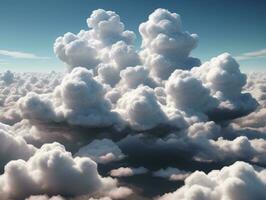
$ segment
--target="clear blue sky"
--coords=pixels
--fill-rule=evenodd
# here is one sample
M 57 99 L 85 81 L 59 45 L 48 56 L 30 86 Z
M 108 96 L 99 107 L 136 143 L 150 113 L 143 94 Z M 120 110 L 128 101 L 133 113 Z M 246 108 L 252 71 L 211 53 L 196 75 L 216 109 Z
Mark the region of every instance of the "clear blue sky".
M 100 8 L 108 10 L 113 10 L 119 14 L 127 29 L 132 30 L 139 36 L 138 31 L 138 25 L 147 19 L 148 15 L 155 9 L 161 7 L 177 13 L 181 15 L 184 29 L 192 33 L 197 33 L 199 36 L 199 47 L 193 51 L 192 55 L 197 57 L 204 61 L 223 52 L 228 52 L 235 56 L 250 52 L 255 52 L 255 55 L 243 61 L 239 61 L 244 71 L 266 71 L 266 53 L 261 53 L 257 56 L 257 51 L 266 49 L 266 0 L 260 0 L 159 0 L 50 0 L 0 0 L 0 72 L 8 69 L 19 71 L 49 71 L 51 70 L 60 71 L 64 70 L 64 65 L 54 56 L 52 47 L 55 39 L 66 32 L 72 32 L 76 33 L 81 29 L 87 29 L 86 19 L 93 10 Z M 7 52 L 14 51 L 30 53 L 40 57 L 49 57 L 49 59 L 43 58 L 32 59 L 18 58 L 3 55 Z M 140 43 L 138 38 L 137 44 Z

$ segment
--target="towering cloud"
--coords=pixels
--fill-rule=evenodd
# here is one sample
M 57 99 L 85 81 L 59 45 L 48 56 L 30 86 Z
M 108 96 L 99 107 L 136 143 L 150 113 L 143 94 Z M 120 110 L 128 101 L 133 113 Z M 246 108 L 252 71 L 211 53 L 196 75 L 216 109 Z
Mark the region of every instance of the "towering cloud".
M 163 9 L 157 9 L 149 16 L 149 20 L 143 23 L 139 26 L 139 30 L 141 34 L 142 38 L 142 49 L 141 55 L 146 65 L 149 66 L 153 75 L 161 79 L 167 79 L 170 75 L 175 69 L 188 69 L 195 66 L 200 65 L 200 61 L 197 59 L 188 57 L 192 49 L 194 49 L 197 45 L 198 36 L 195 34 L 190 34 L 187 32 L 183 32 L 182 29 L 181 20 L 179 15 L 175 13 L 172 13 L 167 10 Z
M 70 69 L 81 66 L 90 69 L 96 69 L 98 64 L 102 62 L 108 63 L 110 59 L 109 58 L 109 52 L 110 50 L 110 55 L 115 62 L 117 68 L 134 65 L 138 63 L 138 55 L 134 51 L 131 46 L 127 46 L 132 44 L 136 36 L 133 32 L 124 30 L 124 24 L 120 20 L 120 18 L 115 12 L 99 9 L 95 10 L 87 20 L 87 23 L 90 29 L 87 31 L 82 30 L 76 35 L 72 33 L 67 33 L 63 36 L 56 39 L 54 46 L 54 51 L 58 58 L 64 62 L 69 65 Z

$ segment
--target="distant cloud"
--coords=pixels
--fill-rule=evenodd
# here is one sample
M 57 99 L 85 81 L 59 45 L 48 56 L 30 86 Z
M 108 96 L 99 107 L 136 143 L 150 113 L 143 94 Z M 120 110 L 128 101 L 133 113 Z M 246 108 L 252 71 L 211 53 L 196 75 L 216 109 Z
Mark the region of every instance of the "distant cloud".
M 260 49 L 262 50 L 255 51 L 244 53 L 240 55 L 235 57 L 236 59 L 236 60 L 240 61 L 253 59 L 266 57 L 266 49 Z
M 16 51 L 0 50 L 0 55 L 4 56 L 13 57 L 11 58 L 27 59 L 49 59 L 49 57 L 41 57 L 31 53 L 22 52 Z

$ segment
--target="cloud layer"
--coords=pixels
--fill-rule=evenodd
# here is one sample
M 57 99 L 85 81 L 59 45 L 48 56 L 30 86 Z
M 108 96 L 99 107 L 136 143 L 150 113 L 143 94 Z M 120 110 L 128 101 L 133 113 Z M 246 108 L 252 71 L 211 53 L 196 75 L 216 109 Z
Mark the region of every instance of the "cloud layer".
M 67 65 L 68 71 L 62 74 L 53 72 L 48 74 L 32 73 L 16 73 L 9 71 L 0 74 L 0 195 L 3 200 L 94 200 L 98 199 L 107 200 L 119 199 L 140 200 L 157 198 L 167 200 L 173 199 L 194 200 L 224 200 L 265 199 L 266 135 L 266 75 L 262 73 L 247 75 L 241 72 L 239 64 L 229 53 L 223 53 L 202 64 L 198 58 L 190 57 L 192 50 L 198 46 L 199 36 L 183 30 L 180 16 L 165 9 L 156 9 L 139 27 L 142 43 L 139 50 L 134 45 L 136 34 L 128 30 L 116 12 L 99 9 L 92 12 L 87 21 L 88 28 L 76 34 L 69 32 L 57 38 L 54 44 L 55 55 Z M 34 55 L 16 54 L 34 59 Z M 257 54 L 247 54 L 246 56 L 257 56 Z

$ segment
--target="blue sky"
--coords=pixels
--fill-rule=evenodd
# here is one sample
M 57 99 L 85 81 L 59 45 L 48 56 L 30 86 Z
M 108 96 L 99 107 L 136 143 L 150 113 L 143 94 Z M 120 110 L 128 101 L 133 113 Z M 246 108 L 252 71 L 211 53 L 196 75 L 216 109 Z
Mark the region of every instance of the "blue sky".
M 108 10 L 113 10 L 119 14 L 127 29 L 132 30 L 138 35 L 138 40 L 135 44 L 139 45 L 140 39 L 138 32 L 138 27 L 141 22 L 145 21 L 150 13 L 155 9 L 160 7 L 168 9 L 181 15 L 184 29 L 192 33 L 197 33 L 199 36 L 199 46 L 191 54 L 205 61 L 212 57 L 224 52 L 228 52 L 240 59 L 239 63 L 244 71 L 266 71 L 266 1 L 264 0 L 194 0 L 103 0 L 14 0 L 0 0 L 0 72 L 8 69 L 16 71 L 64 71 L 64 64 L 55 57 L 53 51 L 53 44 L 55 39 L 66 32 L 72 32 L 77 33 L 81 29 L 87 29 L 86 19 L 93 10 L 100 8 Z

